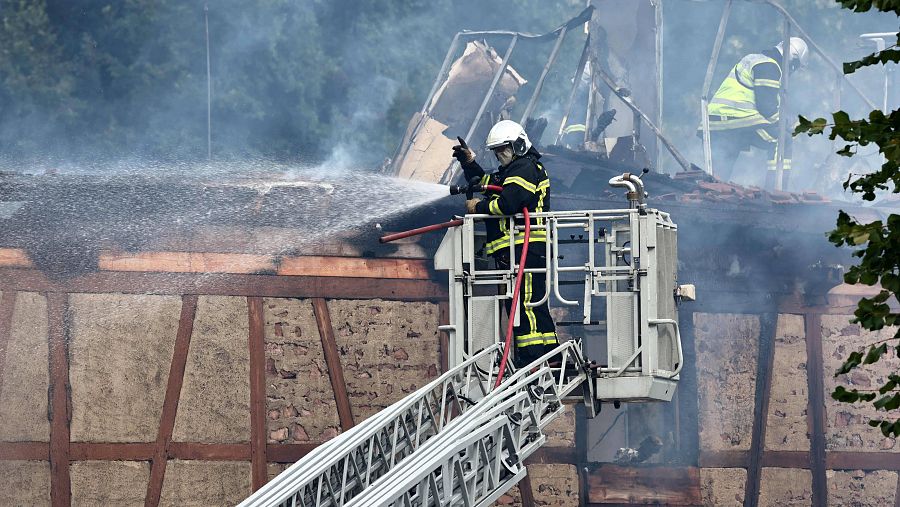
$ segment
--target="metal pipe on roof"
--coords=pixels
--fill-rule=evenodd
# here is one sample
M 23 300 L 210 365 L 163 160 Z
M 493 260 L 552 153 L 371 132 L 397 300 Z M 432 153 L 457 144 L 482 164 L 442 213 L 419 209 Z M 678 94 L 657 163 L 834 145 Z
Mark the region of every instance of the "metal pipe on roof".
M 514 34 L 512 38 L 506 52 L 500 65 L 496 72 L 470 127 L 463 139 L 468 143 L 475 131 L 500 79 L 506 70 L 512 53 L 518 41 L 518 34 Z M 449 176 L 441 182 L 448 184 L 454 181 L 459 172 L 459 165 L 457 161 L 454 161 L 449 172 L 445 174 Z
M 782 73 L 781 86 L 779 92 L 779 131 L 776 149 L 776 157 L 774 189 L 781 191 L 786 187 L 784 167 L 788 140 L 787 127 L 787 107 L 789 80 L 791 72 L 790 65 L 790 58 L 791 48 L 790 44 L 791 32 L 791 22 L 786 16 L 784 20 L 781 66 Z
M 718 61 L 722 45 L 724 39 L 724 35 L 730 15 L 732 4 L 732 0 L 727 0 L 720 21 L 712 53 L 705 77 L 701 97 L 701 119 L 703 134 L 704 168 L 708 174 L 714 175 L 714 171 L 712 163 L 710 132 L 708 113 L 709 95 L 709 91 L 712 81 L 713 74 Z
M 558 34 L 563 29 L 569 30 L 590 20 L 594 10 L 594 6 L 588 6 L 575 17 L 567 21 L 567 22 L 551 31 L 543 34 L 536 34 L 525 32 L 498 30 L 476 31 L 467 31 L 465 30 L 459 33 L 463 38 L 470 39 L 477 39 L 489 36 L 516 36 L 520 39 L 535 40 L 539 40 L 546 39 Z
M 563 132 L 573 105 L 576 93 L 581 80 L 581 76 L 583 72 L 589 55 L 590 33 L 586 39 L 578 65 L 569 97 L 567 101 L 565 111 L 559 127 L 556 139 L 555 144 L 559 144 L 562 138 Z
M 522 115 L 519 123 L 524 126 L 528 118 L 532 113 L 543 87 L 544 81 L 550 69 L 555 62 L 560 48 L 568 30 L 567 26 L 564 25 L 559 34 L 549 57 L 535 86 L 535 88 Z
M 843 73 L 842 67 L 840 66 L 824 52 L 821 48 L 797 22 L 783 6 L 774 0 L 762 0 L 766 3 L 770 5 L 781 13 L 791 24 L 797 31 L 799 36 L 803 38 L 811 48 L 819 54 L 826 62 L 830 66 L 837 71 L 850 87 L 867 105 L 873 109 L 877 109 L 877 106 L 853 83 Z

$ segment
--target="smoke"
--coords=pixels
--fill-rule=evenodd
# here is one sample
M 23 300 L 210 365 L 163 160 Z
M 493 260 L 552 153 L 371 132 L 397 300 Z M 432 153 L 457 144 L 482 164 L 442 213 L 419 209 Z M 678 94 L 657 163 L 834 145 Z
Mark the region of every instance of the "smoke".
M 187 161 L 207 158 L 207 57 L 206 20 L 208 15 L 211 77 L 211 141 L 214 160 L 269 159 L 315 163 L 337 157 L 352 157 L 356 166 L 377 167 L 399 142 L 413 113 L 421 107 L 454 33 L 464 29 L 515 29 L 533 32 L 547 31 L 584 8 L 580 0 L 552 4 L 525 0 L 504 0 L 486 8 L 473 0 L 422 2 L 379 2 L 267 0 L 250 5 L 234 0 L 210 3 L 208 13 L 202 3 L 124 3 L 104 5 L 82 0 L 73 2 L 3 3 L 5 22 L 0 29 L 0 39 L 8 50 L 0 59 L 0 105 L 5 113 L 0 122 L 0 142 L 5 156 L 26 162 L 51 158 L 89 163 L 97 160 L 132 159 Z M 525 68 L 534 58 L 533 48 L 522 42 L 518 56 Z

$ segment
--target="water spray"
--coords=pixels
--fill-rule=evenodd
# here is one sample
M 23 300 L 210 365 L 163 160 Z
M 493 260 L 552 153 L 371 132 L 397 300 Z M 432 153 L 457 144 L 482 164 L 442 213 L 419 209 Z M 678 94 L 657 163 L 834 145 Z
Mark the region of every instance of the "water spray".
M 379 238 L 380 243 L 386 243 L 405 238 L 425 233 L 457 226 L 462 225 L 463 219 L 455 219 L 450 221 L 431 225 L 397 233 L 385 235 Z M 497 185 L 487 185 L 479 183 L 479 178 L 474 178 L 468 185 L 454 185 L 449 187 L 449 194 L 454 195 L 465 194 L 467 199 L 472 199 L 475 192 L 484 192 L 489 191 L 502 192 L 502 187 Z M 379 231 L 382 228 L 378 227 Z

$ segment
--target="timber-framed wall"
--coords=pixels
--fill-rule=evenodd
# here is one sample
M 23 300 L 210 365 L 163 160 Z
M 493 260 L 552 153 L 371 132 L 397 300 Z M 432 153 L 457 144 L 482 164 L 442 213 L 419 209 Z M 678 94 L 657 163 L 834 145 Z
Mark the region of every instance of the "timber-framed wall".
M 0 428 L 0 475 L 8 485 L 6 502 L 61 505 L 101 500 L 125 504 L 172 505 L 194 493 L 200 500 L 223 503 L 241 498 L 324 440 L 351 426 L 446 368 L 446 336 L 435 329 L 447 320 L 446 291 L 421 260 L 299 257 L 290 260 L 299 274 L 232 269 L 241 259 L 187 262 L 181 257 L 146 255 L 65 280 L 52 280 L 12 252 L 0 253 L 7 265 L 0 267 L 0 417 L 13 423 Z M 863 343 L 868 337 L 847 322 L 859 295 L 837 291 L 813 306 L 793 297 L 763 305 L 720 299 L 681 306 L 681 319 L 691 368 L 679 390 L 679 411 L 698 414 L 679 423 L 682 444 L 693 456 L 685 463 L 632 466 L 587 463 L 582 419 L 572 410 L 550 428 L 549 443 L 529 459 L 530 477 L 502 500 L 511 504 L 532 505 L 824 505 L 856 500 L 865 505 L 898 505 L 899 454 L 893 443 L 866 432 L 865 415 L 851 416 L 830 399 L 833 365 L 841 344 Z M 169 338 L 157 391 L 158 406 L 145 438 L 122 438 L 123 430 L 104 440 L 83 437 L 91 432 L 111 434 L 85 418 L 85 340 L 87 329 L 109 334 L 121 328 L 97 326 L 106 314 L 125 316 L 148 305 L 161 308 Z M 210 397 L 230 391 L 198 374 L 198 367 L 222 354 L 247 367 L 224 379 L 246 394 L 246 402 L 223 410 L 244 415 L 221 424 L 238 432 L 188 439 L 207 430 L 184 419 L 208 388 Z M 738 384 L 746 390 L 729 419 L 705 405 L 711 397 L 726 396 Z M 308 406 L 290 404 L 285 390 L 308 384 L 315 393 L 300 395 Z M 197 482 L 216 478 L 235 487 L 187 492 Z M 214 316 L 225 307 L 232 319 L 219 322 Z M 140 414 L 114 414 L 114 425 Z M 717 424 L 726 441 L 716 441 L 710 429 Z M 420 324 L 409 324 L 409 312 L 424 315 Z M 30 385 L 34 393 L 17 397 L 14 392 Z M 729 356 L 739 357 L 737 370 L 725 364 Z M 399 337 L 389 350 L 384 332 Z M 21 408 L 23 425 L 8 416 Z M 840 440 L 844 433 L 861 438 Z M 401 390 L 387 393 L 389 383 Z

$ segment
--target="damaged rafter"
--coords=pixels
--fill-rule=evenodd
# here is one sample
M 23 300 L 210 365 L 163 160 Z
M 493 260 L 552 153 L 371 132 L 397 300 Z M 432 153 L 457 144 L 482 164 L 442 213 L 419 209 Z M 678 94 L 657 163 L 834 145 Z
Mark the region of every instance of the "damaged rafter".
M 335 339 L 327 302 L 324 298 L 314 298 L 312 302 L 327 367 L 333 391 L 342 430 L 346 431 L 355 425 L 340 358 Z

